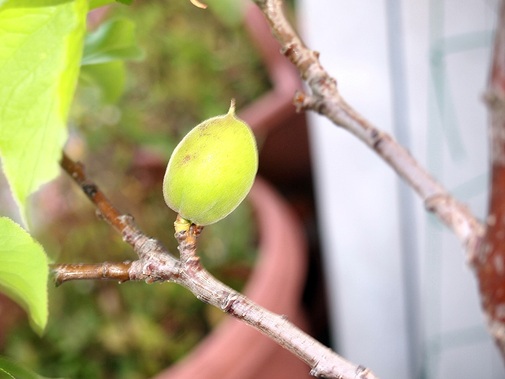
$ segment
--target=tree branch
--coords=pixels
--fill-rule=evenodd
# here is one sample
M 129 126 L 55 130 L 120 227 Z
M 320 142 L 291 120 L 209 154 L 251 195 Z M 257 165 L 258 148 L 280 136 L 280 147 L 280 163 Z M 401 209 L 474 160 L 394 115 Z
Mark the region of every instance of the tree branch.
M 317 377 L 340 379 L 372 379 L 377 378 L 369 369 L 352 364 L 292 324 L 283 316 L 272 313 L 214 278 L 200 263 L 196 250 L 198 237 L 202 231 L 202 227 L 182 222 L 179 217 L 174 224 L 181 258 L 177 259 L 158 241 L 143 234 L 135 224 L 131 216 L 121 214 L 110 202 L 95 184 L 86 177 L 83 165 L 74 162 L 64 154 L 60 165 L 74 180 L 93 203 L 106 221 L 122 234 L 124 240 L 131 245 L 139 257 L 137 261 L 118 263 L 86 264 L 64 264 L 52 265 L 56 283 L 60 284 L 66 281 L 84 279 L 101 279 L 125 281 L 130 280 L 143 280 L 147 282 L 170 281 L 186 287 L 199 299 L 214 306 L 246 323 L 265 334 L 285 348 L 291 351 L 311 367 L 311 374 Z
M 65 282 L 73 280 L 116 280 L 120 282 L 124 282 L 130 280 L 129 270 L 132 262 L 126 261 L 119 263 L 112 263 L 106 262 L 98 264 L 55 264 L 51 265 L 56 285 L 60 285 Z
M 87 178 L 82 164 L 73 161 L 63 152 L 60 165 L 82 190 L 95 206 L 102 217 L 117 231 L 122 234 L 123 240 L 132 246 L 135 252 L 141 260 L 130 263 L 128 270 L 130 280 L 145 280 L 149 282 L 170 280 L 180 272 L 180 262 L 170 254 L 160 242 L 145 235 L 135 224 L 132 216 L 120 213 L 107 198 L 95 183 Z M 59 265 L 54 267 L 54 272 L 59 275 L 56 281 L 66 278 L 70 280 L 76 280 L 79 271 L 77 267 Z M 98 275 L 102 272 L 107 272 L 106 268 L 94 268 L 98 270 Z M 92 274 L 88 271 L 81 273 L 85 276 Z M 122 276 L 122 281 L 128 280 Z M 75 269 L 73 273 L 70 272 Z
M 281 0 L 253 0 L 263 12 L 269 23 L 273 34 L 281 44 L 281 51 L 297 68 L 302 78 L 311 90 L 311 94 L 297 93 L 294 100 L 297 109 L 309 109 L 324 115 L 336 125 L 342 127 L 352 133 L 373 150 L 387 163 L 415 190 L 424 202 L 427 209 L 432 212 L 455 233 L 467 249 L 469 260 L 473 261 L 476 249 L 484 233 L 484 227 L 471 213 L 465 206 L 456 200 L 413 158 L 409 152 L 390 135 L 379 129 L 368 121 L 352 108 L 341 96 L 337 88 L 337 81 L 330 76 L 320 63 L 318 53 L 309 49 L 302 41 L 293 29 L 284 14 Z
M 502 1 L 498 21 L 488 88 L 486 99 L 490 115 L 491 178 L 491 191 L 487 221 L 487 229 L 484 240 L 476 260 L 476 272 L 479 279 L 479 283 L 483 308 L 486 313 L 489 329 L 505 361 L 505 233 L 504 229 L 505 221 L 505 1 Z
M 88 179 L 85 174 L 83 165 L 81 163 L 75 162 L 68 157 L 63 151 L 60 163 L 61 166 L 67 173 L 80 187 L 85 194 L 95 205 L 101 216 L 115 229 L 121 233 L 128 226 L 117 209 L 115 209 L 105 196 L 93 182 Z

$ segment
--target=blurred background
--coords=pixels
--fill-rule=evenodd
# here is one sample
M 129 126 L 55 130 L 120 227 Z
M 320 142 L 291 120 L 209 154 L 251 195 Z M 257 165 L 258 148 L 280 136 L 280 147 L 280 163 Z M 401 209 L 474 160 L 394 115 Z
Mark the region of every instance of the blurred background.
M 477 284 L 466 262 L 464 250 L 454 236 L 433 217 L 426 213 L 421 203 L 390 169 L 353 137 L 319 117 L 309 115 L 324 256 L 332 321 L 332 336 L 338 351 L 351 360 L 372 368 L 382 378 L 504 378 L 505 371 L 494 344 L 487 333 L 479 301 Z M 487 110 L 482 100 L 488 74 L 493 33 L 499 1 L 426 0 L 406 1 L 397 0 L 353 2 L 329 1 L 300 1 L 297 12 L 307 43 L 321 54 L 322 64 L 337 77 L 339 88 L 344 98 L 374 124 L 394 135 L 446 187 L 481 219 L 486 216 L 488 172 Z
M 307 331 L 349 359 L 372 369 L 382 378 L 504 378 L 505 371 L 484 324 L 473 274 L 466 265 L 464 252 L 456 238 L 422 208 L 422 204 L 373 153 L 346 132 L 335 127 L 317 115 L 296 114 L 291 104 L 294 92 L 302 87 L 296 72 L 280 53 L 262 18 L 247 1 L 208 0 L 209 9 L 203 12 L 186 1 L 137 1 L 130 7 L 116 6 L 90 14 L 90 31 L 112 19 L 125 17 L 134 21 L 143 59 L 127 62 L 125 73 L 112 80 L 111 88 L 123 89 L 110 92 L 83 77 L 73 105 L 67 154 L 85 163 L 87 172 L 121 211 L 132 214 L 145 233 L 154 236 L 175 252 L 172 224 L 175 216 L 164 204 L 160 190 L 166 162 L 180 138 L 203 119 L 227 112 L 231 97 L 236 99 L 238 112 L 254 129 L 260 148 L 260 175 L 279 192 L 302 223 L 307 244 L 306 269 L 300 301 Z M 350 2 L 341 0 L 299 1 L 287 3 L 288 16 L 297 24 L 308 45 L 321 53 L 322 64 L 336 77 L 343 97 L 367 118 L 402 142 L 435 176 L 480 217 L 486 216 L 488 170 L 485 107 L 480 99 L 485 88 L 498 0 L 397 0 Z M 187 355 L 223 320 L 223 314 L 195 299 L 187 290 L 174 285 L 149 285 L 142 283 L 77 282 L 50 289 L 50 318 L 46 333 L 41 339 L 30 330 L 23 312 L 6 298 L 0 298 L 0 354 L 14 358 L 44 376 L 78 378 L 148 378 Z M 36 235 L 55 262 L 98 262 L 136 258 L 116 233 L 95 215 L 93 207 L 64 174 L 34 198 Z M 205 229 L 200 246 L 204 265 L 216 276 L 240 291 L 255 268 L 259 238 L 253 209 L 247 201 L 238 210 L 218 224 Z M 6 186 L 2 183 L 2 214 L 10 209 Z

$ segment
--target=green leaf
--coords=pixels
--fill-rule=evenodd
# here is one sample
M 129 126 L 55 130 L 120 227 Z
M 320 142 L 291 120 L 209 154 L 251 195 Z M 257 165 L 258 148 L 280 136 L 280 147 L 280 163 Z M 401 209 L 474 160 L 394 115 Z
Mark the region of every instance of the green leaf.
M 90 9 L 95 9 L 99 7 L 115 3 L 121 3 L 127 5 L 131 5 L 133 2 L 133 0 L 90 0 Z
M 37 333 L 42 333 L 46 325 L 48 316 L 47 299 L 48 263 L 47 257 L 42 246 L 29 235 L 23 228 L 7 217 L 0 217 L 0 286 L 6 294 L 23 306 L 30 316 L 31 325 Z
M 89 6 L 90 10 L 91 10 L 107 5 L 117 2 L 114 0 L 90 0 Z
M 83 84 L 94 85 L 100 89 L 102 96 L 102 100 L 106 103 L 116 103 L 124 91 L 126 80 L 126 72 L 123 61 L 114 61 L 106 63 L 82 66 L 80 78 Z
M 131 59 L 137 59 L 141 58 L 143 54 L 136 41 L 135 34 L 135 25 L 132 21 L 122 18 L 118 18 L 109 21 L 101 25 L 95 32 L 91 33 L 86 36 L 84 51 L 82 61 L 82 65 L 86 65 L 103 63 L 120 60 Z
M 21 365 L 11 360 L 4 357 L 0 357 L 0 378 L 4 379 L 48 379 L 35 373 L 27 369 Z
M 111 20 L 104 23 L 94 32 L 89 34 L 85 39 L 84 52 L 82 60 L 81 77 L 80 75 L 81 83 L 87 85 L 94 85 L 100 89 L 102 96 L 102 100 L 106 103 L 115 103 L 120 97 L 124 91 L 126 79 L 126 73 L 123 61 L 129 59 L 140 59 L 143 55 L 142 50 L 138 47 L 135 35 L 135 24 L 127 19 L 120 18 Z
M 0 155 L 5 173 L 24 222 L 26 223 L 26 205 L 27 197 L 42 185 L 56 176 L 59 171 L 58 163 L 63 145 L 67 137 L 66 123 L 69 107 L 74 94 L 79 68 L 86 22 L 88 0 L 38 0 L 11 0 L 0 6 L 0 119 Z

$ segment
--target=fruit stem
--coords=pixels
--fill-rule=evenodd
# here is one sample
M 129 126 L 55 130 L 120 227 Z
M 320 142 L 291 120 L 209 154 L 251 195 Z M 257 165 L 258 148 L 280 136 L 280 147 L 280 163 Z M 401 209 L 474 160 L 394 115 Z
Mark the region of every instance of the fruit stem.
M 180 232 L 188 231 L 191 225 L 191 222 L 180 215 L 178 214 L 176 219 L 174 223 L 174 227 L 175 231 L 176 234 Z

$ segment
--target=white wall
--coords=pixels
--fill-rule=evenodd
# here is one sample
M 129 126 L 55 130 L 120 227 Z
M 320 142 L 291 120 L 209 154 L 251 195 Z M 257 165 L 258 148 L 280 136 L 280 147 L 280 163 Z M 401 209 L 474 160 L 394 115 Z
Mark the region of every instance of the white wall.
M 406 186 L 400 184 L 393 172 L 369 150 L 345 131 L 333 126 L 320 116 L 311 115 L 311 138 L 328 282 L 335 346 L 345 357 L 371 368 L 382 378 L 505 378 L 504 366 L 485 329 L 473 274 L 466 265 L 464 252 L 456 238 L 433 218 L 425 213 L 421 203 Z M 485 108 L 480 98 L 485 89 L 497 0 L 373 0 L 298 0 L 299 19 L 305 40 L 310 47 L 320 52 L 323 65 L 336 77 L 343 97 L 373 123 L 402 141 L 425 166 L 480 217 L 485 216 L 487 176 L 487 125 Z

